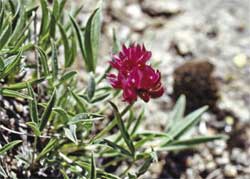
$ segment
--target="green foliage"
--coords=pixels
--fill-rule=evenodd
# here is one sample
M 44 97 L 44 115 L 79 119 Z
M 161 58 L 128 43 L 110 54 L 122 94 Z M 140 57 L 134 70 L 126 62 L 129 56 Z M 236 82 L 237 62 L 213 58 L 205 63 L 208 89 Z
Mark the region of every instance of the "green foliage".
M 126 177 L 135 178 L 142 176 L 157 159 L 157 154 L 161 151 L 165 151 L 185 149 L 202 143 L 225 138 L 225 136 L 199 136 L 182 138 L 191 128 L 196 126 L 207 107 L 200 108 L 184 117 L 186 98 L 181 96 L 170 115 L 166 129 L 162 131 L 148 131 L 138 130 L 142 125 L 144 118 L 144 109 L 133 108 L 133 103 L 123 108 L 115 102 L 120 93 L 102 83 L 107 73 L 112 69 L 108 64 L 104 74 L 95 74 L 100 44 L 101 8 L 95 9 L 85 24 L 77 24 L 77 14 L 81 11 L 82 5 L 69 14 L 65 5 L 67 0 L 54 0 L 52 4 L 45 0 L 36 1 L 32 0 L 14 0 L 6 1 L 0 0 L 0 94 L 4 101 L 10 98 L 14 101 L 20 101 L 28 107 L 28 113 L 25 117 L 25 122 L 21 124 L 28 133 L 22 133 L 8 129 L 16 135 L 28 135 L 27 140 L 23 142 L 18 140 L 9 142 L 0 148 L 0 155 L 5 158 L 12 149 L 18 150 L 12 160 L 19 160 L 21 170 L 35 177 L 39 170 L 44 171 L 50 170 L 59 174 L 61 178 L 98 178 L 117 179 Z M 83 59 L 86 76 L 82 76 L 73 66 L 76 61 L 77 49 L 79 49 Z M 128 168 L 123 171 L 116 170 L 116 174 L 106 172 L 108 167 L 117 165 L 122 161 L 128 164 Z M 13 178 L 11 167 L 0 166 L 0 176 Z M 119 43 L 114 30 L 112 54 L 119 52 Z M 17 144 L 21 145 L 28 145 L 26 153 L 22 153 Z M 160 141 L 160 145 L 152 145 L 156 140 Z M 87 82 L 81 85 L 82 78 Z M 98 162 L 107 160 L 111 161 L 107 163 Z M 29 72 L 21 78 L 24 72 Z M 41 25 L 37 26 L 40 18 Z M 137 170 L 130 170 L 131 166 Z
M 11 149 L 16 146 L 16 145 L 21 143 L 23 141 L 19 140 L 15 140 L 17 141 L 8 142 L 10 143 L 4 145 L 4 146 L 0 148 L 0 155 L 2 155 L 7 151 Z

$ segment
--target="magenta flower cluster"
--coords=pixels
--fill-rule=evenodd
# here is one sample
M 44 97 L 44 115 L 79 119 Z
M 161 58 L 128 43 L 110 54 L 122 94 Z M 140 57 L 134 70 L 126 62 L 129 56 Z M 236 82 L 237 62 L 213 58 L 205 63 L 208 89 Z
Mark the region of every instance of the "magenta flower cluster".
M 131 44 L 128 48 L 124 44 L 122 47 L 122 51 L 120 51 L 118 55 L 115 55 L 110 63 L 112 67 L 118 70 L 118 74 L 109 74 L 108 79 L 110 83 L 114 88 L 123 90 L 123 100 L 130 103 L 136 101 L 138 96 L 146 102 L 147 102 L 152 98 L 156 98 L 162 96 L 164 92 L 164 89 L 161 82 L 161 74 L 157 69 L 156 71 L 149 65 L 147 63 L 151 57 L 151 52 L 146 50 L 144 45 L 135 44 Z

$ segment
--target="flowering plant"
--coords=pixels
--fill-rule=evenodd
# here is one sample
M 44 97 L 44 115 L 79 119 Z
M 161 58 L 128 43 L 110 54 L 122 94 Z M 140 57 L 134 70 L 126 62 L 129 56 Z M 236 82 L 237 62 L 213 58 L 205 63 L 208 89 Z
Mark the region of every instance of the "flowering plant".
M 82 7 L 80 7 L 66 17 L 65 0 L 54 0 L 52 4 L 45 0 L 35 1 L 31 0 L 21 1 L 0 1 L 0 115 L 1 122 L 0 129 L 0 175 L 5 178 L 39 178 L 43 177 L 70 178 L 102 178 L 115 179 L 127 177 L 136 178 L 146 173 L 152 163 L 156 162 L 158 153 L 162 151 L 168 151 L 188 148 L 201 143 L 223 138 L 223 136 L 202 136 L 185 139 L 181 138 L 192 127 L 198 123 L 202 114 L 206 111 L 207 107 L 199 109 L 186 116 L 184 115 L 185 107 L 185 96 L 180 97 L 173 110 L 163 131 L 153 131 L 139 130 L 139 127 L 143 128 L 143 121 L 146 117 L 142 109 L 136 110 L 132 107 L 138 96 L 146 102 L 153 98 L 161 97 L 164 92 L 164 85 L 161 81 L 161 75 L 159 71 L 152 68 L 148 63 L 152 53 L 147 51 L 144 45 L 132 44 L 128 47 L 123 44 L 122 51 L 109 63 L 112 67 L 118 70 L 118 74 L 109 74 L 107 77 L 114 89 L 109 87 L 103 79 L 110 70 L 110 66 L 103 74 L 94 73 L 97 64 L 101 21 L 101 11 L 98 7 L 91 15 L 86 24 L 78 24 L 76 18 Z M 82 54 L 84 69 L 81 69 L 89 76 L 87 80 L 75 70 L 76 56 L 78 52 Z M 126 107 L 114 104 L 121 99 L 115 88 L 123 90 L 123 100 L 129 103 Z M 117 47 L 117 41 L 114 37 L 113 45 Z M 81 79 L 89 82 L 81 84 Z M 110 106 L 105 105 L 109 100 Z M 38 26 L 39 16 L 41 21 Z M 118 51 L 116 47 L 114 51 Z
M 131 44 L 128 49 L 124 44 L 122 50 L 119 54 L 119 56 L 114 56 L 114 60 L 110 61 L 112 67 L 118 70 L 118 75 L 110 74 L 108 76 L 111 84 L 114 88 L 123 89 L 123 97 L 124 101 L 126 101 L 130 103 L 134 102 L 137 98 L 138 95 L 141 98 L 146 102 L 148 102 L 150 98 L 156 98 L 162 96 L 164 92 L 164 90 L 160 80 L 161 80 L 161 75 L 159 71 L 155 71 L 151 66 L 145 63 L 151 58 L 151 52 L 147 51 L 144 45 L 135 44 Z

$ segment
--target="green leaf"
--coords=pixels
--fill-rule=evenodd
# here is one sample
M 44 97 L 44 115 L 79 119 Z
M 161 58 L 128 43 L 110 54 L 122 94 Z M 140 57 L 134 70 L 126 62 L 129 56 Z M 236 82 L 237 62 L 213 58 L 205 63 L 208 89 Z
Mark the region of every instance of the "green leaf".
M 227 139 L 228 137 L 224 135 L 216 135 L 214 136 L 202 136 L 194 137 L 190 139 L 178 140 L 171 143 L 171 145 L 185 145 L 189 146 L 191 145 L 195 145 L 208 142 L 212 141 L 217 140 Z
M 104 93 L 104 94 L 96 96 L 96 97 L 91 100 L 91 103 L 95 103 L 101 101 L 102 101 L 107 98 L 110 94 L 108 93 Z
M 76 38 L 74 34 L 72 34 L 71 37 L 71 47 L 69 59 L 67 61 L 67 67 L 70 67 L 74 62 L 76 58 L 77 52 L 77 42 Z
M 205 106 L 203 107 L 199 109 L 198 109 L 187 116 L 183 119 L 182 123 L 177 126 L 177 128 L 174 128 L 173 131 L 170 131 L 170 134 L 174 136 L 173 138 L 177 138 L 178 139 L 180 137 L 192 127 L 196 125 L 200 120 L 202 118 L 200 118 L 203 113 L 208 109 L 208 106 Z
M 181 95 L 178 99 L 175 106 L 174 107 L 174 108 L 170 115 L 168 122 L 168 128 L 167 126 L 166 131 L 168 131 L 176 121 L 178 121 L 182 119 L 184 115 L 186 104 L 186 99 L 184 95 Z
M 65 5 L 65 4 L 67 0 L 61 0 L 59 6 L 59 14 L 61 14 Z
M 41 18 L 42 16 L 40 31 L 40 35 L 39 33 L 40 38 L 45 35 L 48 29 L 49 21 L 49 16 L 48 5 L 46 0 L 40 0 L 40 2 L 42 10 L 42 14 Z
M 142 166 L 141 166 L 136 174 L 137 176 L 138 177 L 145 173 L 148 169 L 153 161 L 153 159 L 150 155 L 150 157 L 146 159 Z
M 112 49 L 112 53 L 115 54 L 119 52 L 119 45 L 117 44 L 119 44 L 117 39 L 115 29 L 113 29 L 113 42 Z
M 29 100 L 33 100 L 33 98 L 29 96 L 19 92 L 13 90 L 5 89 L 1 89 L 0 87 L 0 94 L 7 97 L 20 98 L 28 99 Z
M 27 88 L 27 84 L 34 85 L 38 84 L 44 81 L 45 79 L 46 78 L 41 78 L 39 79 L 31 80 L 23 82 L 21 82 L 13 84 L 10 84 L 7 86 L 2 87 L 5 89 L 19 90 Z
M 14 30 L 9 40 L 10 44 L 15 44 L 17 39 L 19 39 L 20 36 L 24 34 L 21 33 L 25 26 L 26 16 L 23 5 L 20 2 L 20 9 L 18 13 L 19 14 L 20 14 L 18 18 L 18 20 Z
M 55 146 L 57 143 L 57 139 L 53 138 L 54 139 L 50 139 L 50 141 L 48 143 L 38 155 L 36 159 L 36 161 L 38 161 L 42 158 L 46 156 L 45 155 L 55 148 Z
M 45 51 L 40 47 L 36 46 L 38 52 L 40 57 L 40 61 L 44 71 L 44 75 L 47 76 L 49 75 L 49 69 L 48 62 L 48 58 Z
M 36 98 L 35 93 L 30 85 L 31 84 L 26 85 L 28 86 L 28 91 L 29 95 L 33 98 L 33 100 L 29 100 L 29 104 L 30 116 L 33 122 L 37 123 L 39 122 L 38 119 L 38 113 L 37 102 Z
M 104 171 L 98 168 L 96 168 L 97 178 L 106 179 L 122 179 L 119 177 Z M 91 165 L 89 163 L 81 161 L 76 161 L 75 163 L 87 170 L 90 171 L 91 167 Z
M 5 67 L 3 59 L 0 57 L 0 75 L 1 73 L 2 72 L 3 72 Z
M 3 24 L 4 20 L 4 16 L 5 18 L 4 13 L 3 2 L 4 1 L 0 0 L 0 32 L 2 29 Z
M 57 18 L 55 13 L 53 12 L 51 13 L 50 14 L 50 18 L 49 31 L 49 35 L 50 39 L 54 39 L 55 41 L 56 28 Z M 54 0 L 54 5 L 58 3 L 56 3 L 57 1 L 58 0 Z M 56 8 L 55 6 L 52 8 Z
M 100 19 L 100 10 L 98 7 L 92 14 L 88 20 L 87 23 L 84 36 L 85 52 L 85 61 L 87 68 L 88 71 L 95 71 L 97 60 L 99 47 L 100 29 L 101 24 Z
M 77 145 L 78 145 L 78 141 L 76 135 L 76 125 L 70 125 L 68 130 L 68 128 L 64 128 L 65 136 Z
M 100 143 L 102 144 L 106 144 L 115 150 L 119 151 L 120 153 L 126 156 L 132 157 L 130 156 L 132 156 L 130 152 L 124 148 L 109 140 L 105 139 L 102 139 L 104 140 Z
M 11 142 L 7 144 L 6 144 L 2 147 L 0 149 L 0 155 L 2 155 L 7 151 L 11 149 L 17 145 L 18 144 L 22 142 L 21 140 L 16 140 Z
M 68 113 L 62 108 L 60 107 L 54 107 L 53 110 L 54 111 L 57 113 L 62 117 L 64 122 L 66 123 L 68 121 L 69 117 Z
M 39 125 L 38 127 L 37 123 L 33 122 L 28 122 L 26 123 L 30 128 L 31 126 L 31 128 L 36 136 L 40 136 L 41 134 L 40 130 L 39 129 Z
M 2 72 L 1 74 L 0 72 L 0 79 L 4 78 L 8 75 L 15 69 L 17 68 L 20 62 L 22 51 L 20 51 L 17 55 L 13 56 L 12 56 L 6 60 L 5 66 L 3 71 Z
M 58 68 L 59 70 L 58 63 L 57 54 L 57 50 L 55 42 L 53 40 L 51 41 L 52 49 L 52 58 L 51 56 L 52 60 L 52 75 L 54 80 L 57 79 L 58 73 Z
M 134 126 L 132 130 L 131 135 L 133 135 L 137 130 L 144 116 L 144 111 L 143 109 L 139 115 L 139 117 L 138 117 Z
M 66 81 L 67 81 L 74 77 L 77 73 L 76 71 L 70 71 L 68 72 L 67 72 L 60 78 L 58 83 L 57 86 L 65 82 Z
M 62 41 L 64 49 L 64 66 L 65 68 L 70 66 L 69 58 L 70 50 L 68 38 L 65 30 L 62 25 L 58 22 L 58 25 L 61 36 Z M 73 48 L 72 50 L 74 50 Z
M 171 136 L 166 133 L 161 132 L 149 131 L 142 131 L 144 132 L 140 132 L 135 135 L 135 137 L 146 137 L 161 138 L 167 138 L 172 140 Z
M 90 101 L 93 97 L 95 92 L 95 80 L 93 75 L 91 72 L 89 79 L 87 87 L 87 92 L 88 98 Z
M 98 114 L 90 113 L 81 113 L 79 114 L 78 114 L 69 120 L 68 124 L 71 125 L 71 124 L 75 124 L 81 122 L 85 123 L 88 122 L 93 122 L 97 120 L 103 119 L 105 117 L 103 116 Z
M 60 14 L 60 5 L 58 1 L 59 0 L 54 0 L 53 3 L 53 8 L 52 13 L 56 19 L 57 20 L 59 18 Z
M 121 115 L 118 110 L 118 109 L 115 104 L 110 101 L 109 102 L 111 105 L 113 109 L 117 122 L 117 124 L 121 132 L 123 138 L 125 142 L 130 150 L 131 154 L 134 155 L 135 153 L 135 148 L 131 139 L 126 129 L 122 119 Z
M 81 29 L 77 23 L 74 17 L 70 16 L 69 15 L 70 19 L 70 20 L 72 24 L 75 31 L 75 32 L 78 42 L 83 58 L 85 61 L 85 63 L 87 67 L 88 68 L 87 64 L 84 44 L 83 39 L 83 35 L 81 31 Z
M 45 127 L 47 123 L 52 112 L 52 110 L 55 104 L 56 100 L 56 90 L 54 90 L 46 108 L 42 115 L 41 120 L 40 127 L 40 131 L 42 131 Z
M 90 179 L 96 179 L 96 168 L 95 161 L 93 153 L 92 152 L 91 159 L 91 166 L 90 175 Z
M 8 26 L 7 25 L 1 34 L 0 37 L 0 50 L 5 46 L 9 39 L 12 33 L 12 26 L 10 23 Z
M 176 122 L 175 122 L 169 130 L 168 134 L 173 138 L 171 139 L 177 139 L 179 138 L 187 132 L 190 128 L 194 126 L 199 122 L 201 118 L 200 119 L 201 115 L 209 108 L 206 106 L 198 109 L 191 113 L 183 119 Z M 166 140 L 163 146 L 166 146 L 170 141 L 171 140 Z
M 96 136 L 92 138 L 90 143 L 102 137 L 112 129 L 114 128 L 117 123 L 117 120 L 112 120 L 110 124 L 103 129 L 102 131 L 97 134 L 96 135 Z M 133 104 L 134 103 L 130 104 L 123 109 L 121 113 L 121 116 L 125 115 L 129 110 L 131 108 Z
M 69 90 L 70 92 L 77 103 L 77 107 L 79 107 L 81 112 L 86 112 L 85 104 L 80 96 L 75 93 L 75 92 L 70 89 Z

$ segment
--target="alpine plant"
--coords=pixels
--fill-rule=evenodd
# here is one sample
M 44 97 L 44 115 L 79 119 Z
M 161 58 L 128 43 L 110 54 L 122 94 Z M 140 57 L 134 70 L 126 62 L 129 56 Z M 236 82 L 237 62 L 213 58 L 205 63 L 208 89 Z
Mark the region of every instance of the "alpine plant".
M 123 91 L 123 101 L 131 103 L 137 100 L 138 96 L 144 101 L 147 102 L 152 98 L 157 98 L 163 95 L 164 91 L 161 81 L 161 73 L 157 70 L 153 69 L 148 63 L 152 55 L 151 51 L 146 50 L 145 45 L 135 44 L 131 44 L 128 48 L 123 44 L 122 49 L 118 54 L 113 56 L 113 59 L 110 61 L 110 65 L 118 71 L 118 74 L 110 74 L 107 76 L 109 81 L 113 88 L 120 89 Z

